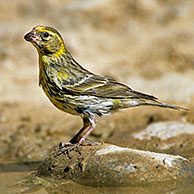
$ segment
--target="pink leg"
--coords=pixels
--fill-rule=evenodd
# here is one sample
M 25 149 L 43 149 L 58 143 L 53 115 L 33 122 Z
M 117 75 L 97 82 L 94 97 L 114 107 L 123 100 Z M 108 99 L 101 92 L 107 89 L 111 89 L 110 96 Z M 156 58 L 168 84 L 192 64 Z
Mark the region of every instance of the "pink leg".
M 84 125 L 76 134 L 69 142 L 72 144 L 78 143 L 80 141 L 81 137 L 80 137 L 82 133 L 83 131 L 84 133 L 84 130 L 90 126 L 91 126 L 91 123 L 89 118 L 88 117 L 84 117 L 83 119 L 83 123 Z
M 59 145 L 59 150 L 57 151 L 57 155 L 59 155 L 65 151 L 69 152 L 74 149 L 74 148 L 80 146 L 78 145 L 91 145 L 91 143 L 87 144 L 87 143 L 84 144 L 85 140 L 87 137 L 91 132 L 94 128 L 96 124 L 96 121 L 94 117 L 89 117 L 91 118 L 86 117 L 82 120 L 84 121 L 84 125 L 70 141 L 70 142 L 63 144 Z M 87 128 L 88 126 L 88 129 L 84 135 L 80 138 L 81 133 Z
M 86 132 L 81 139 L 80 139 L 78 143 L 81 145 L 82 144 L 86 141 L 85 140 L 87 137 L 95 127 L 96 123 L 96 120 L 94 119 L 90 119 L 89 117 L 90 125 L 90 126 Z

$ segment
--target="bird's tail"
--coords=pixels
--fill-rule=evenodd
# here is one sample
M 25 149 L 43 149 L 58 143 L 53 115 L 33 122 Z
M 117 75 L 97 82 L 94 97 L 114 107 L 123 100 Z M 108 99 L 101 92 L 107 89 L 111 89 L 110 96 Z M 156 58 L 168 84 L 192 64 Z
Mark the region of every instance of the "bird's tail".
M 169 108 L 173 109 L 180 110 L 188 111 L 188 109 L 183 107 L 178 106 L 169 104 L 168 103 L 160 102 L 159 100 L 155 99 L 141 99 L 140 102 L 139 106 L 140 105 L 149 105 L 162 107 Z
M 159 101 L 159 99 L 157 97 L 146 94 L 132 90 L 131 93 L 132 91 L 132 97 L 127 99 L 126 104 L 124 103 L 126 106 L 127 107 L 133 106 L 146 105 L 156 106 L 168 108 L 179 110 L 189 111 L 188 110 L 187 108 L 186 108 L 174 105 L 173 105 Z

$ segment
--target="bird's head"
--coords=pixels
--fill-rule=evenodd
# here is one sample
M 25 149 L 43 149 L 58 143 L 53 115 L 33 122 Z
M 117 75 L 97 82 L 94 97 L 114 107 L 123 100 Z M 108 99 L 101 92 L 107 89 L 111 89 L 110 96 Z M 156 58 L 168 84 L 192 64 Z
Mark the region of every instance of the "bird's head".
M 58 55 L 65 52 L 66 50 L 63 40 L 60 34 L 54 28 L 46 26 L 36 26 L 28 33 L 24 36 L 24 39 L 32 43 L 38 51 L 39 53 L 43 55 L 54 54 Z

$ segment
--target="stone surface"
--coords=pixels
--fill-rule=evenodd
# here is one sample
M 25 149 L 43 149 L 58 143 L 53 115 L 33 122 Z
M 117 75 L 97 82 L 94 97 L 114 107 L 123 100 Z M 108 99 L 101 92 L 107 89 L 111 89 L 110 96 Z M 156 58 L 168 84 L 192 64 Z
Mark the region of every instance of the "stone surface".
M 161 139 L 162 140 L 166 140 L 170 138 L 176 137 L 181 135 L 186 134 L 194 135 L 194 125 L 189 123 L 183 123 L 175 121 L 170 121 L 168 122 L 160 122 L 149 125 L 143 130 L 139 132 L 135 133 L 132 134 L 133 137 L 140 140 L 146 139 L 149 140 L 153 137 L 157 137 Z
M 50 177 L 54 179 L 70 179 L 80 184 L 91 186 L 125 186 L 143 184 L 149 184 L 155 182 L 162 182 L 175 180 L 179 181 L 193 174 L 192 166 L 188 160 L 180 156 L 176 156 L 132 149 L 119 147 L 114 145 L 104 144 L 100 144 L 93 146 L 82 146 L 75 149 L 69 153 L 64 153 L 57 155 L 53 152 L 40 166 L 38 170 L 38 175 L 42 177 Z
M 172 121 L 165 121 L 161 122 L 151 123 L 144 128 L 140 129 L 136 132 L 131 133 L 128 131 L 118 132 L 114 134 L 114 136 L 106 140 L 110 143 L 114 143 L 118 145 L 124 146 L 128 146 L 133 148 L 147 150 L 156 152 L 160 152 L 174 154 L 180 154 L 184 156 L 188 156 L 188 153 L 192 153 L 194 148 L 194 125 L 190 123 L 186 122 Z

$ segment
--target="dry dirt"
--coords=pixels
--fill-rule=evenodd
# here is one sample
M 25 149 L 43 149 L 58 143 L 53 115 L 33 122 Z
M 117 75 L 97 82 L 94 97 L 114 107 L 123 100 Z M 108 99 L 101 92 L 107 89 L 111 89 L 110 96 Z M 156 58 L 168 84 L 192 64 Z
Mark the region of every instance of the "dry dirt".
M 80 118 L 59 111 L 51 104 L 38 86 L 38 65 L 37 54 L 34 48 L 23 39 L 24 34 L 29 31 L 35 26 L 41 24 L 55 27 L 60 31 L 64 38 L 66 45 L 78 62 L 91 71 L 99 74 L 111 77 L 139 91 L 157 96 L 164 101 L 186 107 L 191 110 L 187 113 L 153 107 L 140 107 L 120 112 L 108 117 L 100 118 L 96 128 L 90 137 L 97 141 L 104 141 L 122 131 L 134 132 L 145 127 L 151 122 L 171 120 L 187 121 L 194 124 L 193 104 L 194 96 L 194 25 L 193 21 L 194 15 L 193 0 L 177 1 L 171 0 L 167 1 L 157 0 L 144 1 L 122 0 L 92 0 L 88 1 L 76 0 L 61 0 L 53 1 L 49 0 L 7 1 L 0 0 L 0 108 L 0 159 L 5 160 L 41 160 L 61 141 L 65 142 L 73 136 L 82 123 Z

